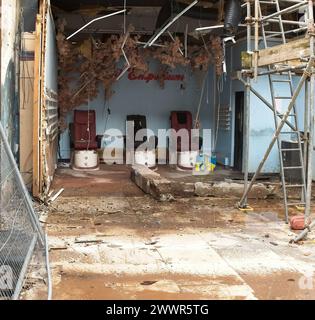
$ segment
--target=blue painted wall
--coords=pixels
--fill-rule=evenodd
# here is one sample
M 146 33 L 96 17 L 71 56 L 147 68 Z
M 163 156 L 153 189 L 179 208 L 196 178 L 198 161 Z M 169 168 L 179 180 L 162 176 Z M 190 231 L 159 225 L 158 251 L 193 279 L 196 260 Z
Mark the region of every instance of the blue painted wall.
M 165 89 L 161 89 L 157 81 L 153 81 L 147 82 L 139 80 L 130 81 L 126 73 L 114 86 L 113 89 L 115 93 L 109 100 L 105 102 L 104 97 L 104 90 L 100 86 L 100 94 L 96 99 L 90 102 L 90 109 L 95 109 L 97 114 L 97 134 L 103 134 L 105 130 L 105 126 L 107 115 L 107 109 L 111 109 L 111 113 L 108 119 L 106 129 L 118 129 L 125 133 L 125 122 L 128 114 L 137 114 L 146 115 L 147 119 L 147 126 L 157 134 L 157 129 L 169 129 L 170 123 L 169 117 L 171 111 L 176 110 L 191 111 L 195 118 L 198 108 L 202 85 L 203 76 L 192 72 L 187 68 L 177 68 L 176 70 L 172 70 L 171 73 L 185 75 L 185 81 L 165 81 Z M 214 86 L 213 69 L 211 69 L 206 81 L 207 85 L 205 89 L 200 112 L 200 117 L 203 129 L 212 129 L 214 121 L 213 110 L 213 101 L 214 93 L 212 89 Z M 61 136 L 60 143 L 61 159 L 70 159 L 70 148 L 69 133 L 67 129 Z M 156 62 L 150 61 L 150 72 L 157 72 L 158 66 Z M 73 122 L 73 112 L 68 114 L 68 123 Z M 77 109 L 86 110 L 88 106 L 81 106 Z M 185 89 L 181 90 L 181 85 L 184 85 Z M 166 146 L 161 142 L 160 147 Z
M 102 134 L 105 129 L 106 109 L 110 108 L 111 112 L 106 129 L 113 128 L 119 129 L 125 132 L 125 121 L 127 114 L 146 114 L 149 128 L 156 132 L 158 128 L 168 128 L 170 110 L 190 110 L 194 116 L 197 111 L 200 95 L 202 78 L 183 68 L 179 68 L 173 73 L 185 73 L 185 90 L 180 89 L 180 82 L 167 82 L 163 91 L 156 82 L 145 83 L 141 81 L 129 81 L 125 75 L 114 87 L 115 95 L 104 104 L 104 93 L 101 89 L 99 97 L 90 103 L 90 108 L 97 110 L 97 128 L 98 134 Z M 226 57 L 227 73 L 223 79 L 223 91 L 220 97 L 221 106 L 229 106 L 231 111 L 231 125 L 228 131 L 219 127 L 216 151 L 218 162 L 234 167 L 234 139 L 235 117 L 235 92 L 244 91 L 244 87 L 240 81 L 231 79 L 231 75 L 236 71 L 241 69 L 241 52 L 246 50 L 246 41 L 242 40 L 234 45 L 228 45 L 226 49 Z M 271 140 L 275 130 L 273 112 L 252 93 L 250 99 L 250 112 L 249 171 L 254 172 L 258 166 Z M 218 101 L 215 97 L 218 81 L 214 75 L 213 68 L 210 69 L 204 96 L 202 101 L 201 116 L 202 128 L 212 129 L 212 144 L 214 139 L 217 125 L 217 109 Z M 262 171 L 266 173 L 279 172 L 279 163 L 277 147 L 275 145 Z M 268 77 L 261 77 L 256 81 L 252 81 L 252 85 L 266 100 L 271 101 Z M 62 159 L 70 158 L 69 134 L 67 130 L 62 136 L 60 142 Z M 276 94 L 283 96 L 288 95 L 288 88 L 279 85 Z M 297 105 L 300 114 L 300 124 L 303 118 L 301 112 L 304 96 L 300 95 Z M 67 122 L 72 122 L 73 113 L 69 113 Z M 279 106 L 278 111 L 285 111 L 286 105 Z M 157 67 L 153 62 L 152 71 Z M 88 109 L 85 105 L 79 109 Z
M 275 128 L 273 112 L 255 95 L 251 92 L 250 99 L 250 117 L 249 164 L 249 171 L 254 172 L 258 166 L 270 142 L 275 131 Z M 230 92 L 230 97 L 225 99 L 229 100 L 229 103 L 232 110 L 232 128 L 230 133 L 226 133 L 222 140 L 222 141 L 230 139 L 230 142 L 225 144 L 221 143 L 222 154 L 229 158 L 233 167 L 234 151 L 234 135 L 235 113 L 235 93 L 238 91 L 244 91 L 244 86 L 239 80 L 229 80 L 225 88 L 224 95 L 225 98 Z M 232 71 L 241 70 L 241 52 L 246 50 L 246 41 L 245 40 L 237 42 L 237 44 L 227 48 L 227 61 L 228 65 Z M 268 77 L 259 77 L 257 81 L 252 80 L 252 85 L 265 99 L 271 103 L 271 96 Z M 279 172 L 279 163 L 277 146 L 275 146 L 264 166 L 262 172 L 270 173 Z M 276 95 L 283 96 L 287 96 L 289 92 L 287 85 L 280 84 L 277 88 Z M 278 105 L 278 111 L 280 112 L 285 110 L 287 106 L 286 104 Z
M 254 172 L 258 166 L 272 138 L 275 128 L 273 112 L 269 109 L 266 106 L 263 102 L 252 93 L 250 94 L 250 125 L 249 132 L 250 130 L 249 147 L 249 162 L 248 164 L 250 172 Z M 268 77 L 259 77 L 256 81 L 252 80 L 252 87 L 258 91 L 265 99 L 271 103 L 271 95 L 269 85 Z M 233 71 L 241 70 L 241 52 L 246 50 L 246 41 L 244 40 L 237 43 L 232 50 L 232 65 Z M 263 168 L 262 172 L 279 172 L 279 162 L 277 149 L 275 146 L 271 153 Z M 231 99 L 231 104 L 234 115 L 235 105 L 235 92 L 240 91 L 244 91 L 244 86 L 239 80 L 232 80 Z M 280 88 L 279 95 L 284 95 L 283 88 Z M 233 160 L 234 154 L 234 149 L 231 152 Z
M 244 86 L 240 81 L 231 79 L 231 73 L 241 69 L 241 52 L 246 50 L 246 41 L 242 40 L 234 45 L 227 46 L 226 51 L 226 55 L 227 73 L 223 91 L 221 95 L 221 105 L 226 105 L 230 106 L 232 113 L 232 123 L 230 131 L 219 130 L 219 135 L 218 139 L 217 152 L 218 161 L 224 163 L 227 157 L 229 165 L 234 166 L 234 140 L 235 118 L 235 93 L 238 91 L 244 91 Z M 251 92 L 250 99 L 250 115 L 249 166 L 249 171 L 254 172 L 258 166 L 270 142 L 275 131 L 274 117 L 272 111 L 266 107 L 264 103 Z M 259 77 L 257 81 L 252 81 L 252 85 L 267 101 L 271 102 L 271 96 L 268 77 Z M 262 171 L 267 173 L 279 172 L 279 163 L 277 146 L 275 146 L 266 162 Z M 297 104 L 297 109 L 299 113 L 299 124 L 301 125 L 303 117 L 303 104 L 304 98 L 302 93 L 299 97 Z M 287 96 L 289 93 L 289 85 L 281 84 L 277 86 L 276 95 L 281 96 Z M 278 112 L 284 111 L 287 107 L 287 104 L 278 105 Z

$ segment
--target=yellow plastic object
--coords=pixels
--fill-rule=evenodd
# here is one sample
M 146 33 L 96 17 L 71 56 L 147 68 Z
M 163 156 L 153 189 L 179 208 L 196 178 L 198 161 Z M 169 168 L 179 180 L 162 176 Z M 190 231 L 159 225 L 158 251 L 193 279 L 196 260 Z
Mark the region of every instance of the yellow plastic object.
M 195 172 L 213 172 L 215 170 L 216 166 L 217 165 L 209 161 L 209 156 L 204 155 L 203 161 L 196 162 L 195 167 Z
M 305 208 L 304 206 L 295 206 L 295 208 L 299 211 L 300 211 L 304 212 Z
M 238 209 L 241 211 L 245 212 L 250 211 L 254 211 L 254 209 L 252 207 L 248 206 L 245 207 L 247 208 L 243 208 L 239 207 Z
M 304 240 L 303 243 L 306 244 L 315 244 L 315 240 Z

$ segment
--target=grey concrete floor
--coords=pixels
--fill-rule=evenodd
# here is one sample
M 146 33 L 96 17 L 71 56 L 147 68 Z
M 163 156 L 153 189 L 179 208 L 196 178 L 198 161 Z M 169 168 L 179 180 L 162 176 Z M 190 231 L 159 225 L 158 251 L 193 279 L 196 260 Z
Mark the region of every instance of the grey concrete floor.
M 273 299 L 315 299 L 315 279 L 313 275 L 315 268 L 315 234 L 311 233 L 306 241 L 297 245 L 288 243 L 294 234 L 284 222 L 282 203 L 278 200 L 264 200 L 250 202 L 255 211 L 245 213 L 238 210 L 235 205 L 238 199 L 210 198 L 179 198 L 172 202 L 159 202 L 141 193 L 138 188 L 130 183 L 128 172 L 123 173 L 119 170 L 119 178 L 109 174 L 107 181 L 102 177 L 90 177 L 93 181 L 73 174 L 73 179 L 85 179 L 86 188 L 81 184 L 80 190 L 73 189 L 59 197 L 49 208 L 46 215 L 46 227 L 49 237 L 51 263 L 53 274 L 53 299 Z M 57 186 L 62 186 L 62 180 L 69 186 L 76 186 L 67 173 L 68 181 L 59 176 Z M 104 182 L 107 186 L 103 194 L 99 193 Z

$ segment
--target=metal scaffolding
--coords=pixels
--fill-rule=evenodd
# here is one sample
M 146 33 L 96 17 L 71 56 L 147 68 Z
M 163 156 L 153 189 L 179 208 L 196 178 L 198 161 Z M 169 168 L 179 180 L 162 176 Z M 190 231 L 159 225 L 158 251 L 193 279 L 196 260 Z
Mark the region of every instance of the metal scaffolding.
M 276 142 L 279 151 L 280 169 L 286 219 L 288 223 L 290 206 L 296 206 L 304 212 L 305 230 L 292 241 L 297 242 L 305 237 L 308 232 L 315 226 L 315 222 L 311 222 L 310 216 L 311 212 L 312 166 L 314 123 L 314 94 L 315 76 L 314 63 L 315 59 L 314 44 L 315 30 L 314 25 L 313 0 L 245 0 L 243 7 L 246 7 L 247 15 L 246 19 L 247 29 L 247 52 L 244 60 L 242 72 L 239 79 L 244 83 L 246 90 L 245 134 L 244 159 L 244 192 L 239 203 L 240 208 L 244 209 L 248 208 L 247 197 L 271 152 Z M 274 113 L 275 133 L 252 179 L 248 180 L 250 98 L 252 92 Z M 271 96 L 271 103 L 256 90 L 252 88 L 252 82 L 262 76 L 268 76 Z M 304 119 L 304 128 L 299 128 L 298 115 L 296 107 L 297 99 L 304 87 L 305 92 Z M 284 162 L 284 153 L 296 152 L 298 156 L 298 163 L 290 166 Z M 288 200 L 288 190 L 293 188 L 300 191 L 300 201 L 293 203 Z M 288 183 L 287 173 L 298 169 L 300 179 L 299 183 L 292 184 Z M 287 93 L 282 96 L 276 95 L 276 88 L 281 85 L 287 85 Z M 279 100 L 282 104 L 286 100 L 287 106 L 284 112 L 278 110 Z M 285 145 L 285 141 L 288 137 L 296 146 L 290 147 Z M 293 82 L 293 77 L 300 77 L 296 87 Z

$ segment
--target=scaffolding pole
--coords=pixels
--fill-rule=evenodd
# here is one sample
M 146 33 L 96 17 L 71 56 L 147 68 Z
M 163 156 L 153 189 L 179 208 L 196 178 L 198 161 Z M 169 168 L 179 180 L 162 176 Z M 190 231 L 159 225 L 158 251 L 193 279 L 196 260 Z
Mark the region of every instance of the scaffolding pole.
M 308 148 L 308 144 L 309 124 L 309 83 L 308 79 L 305 83 L 305 89 L 304 96 L 305 94 L 304 101 L 304 125 L 303 144 L 304 166 L 304 167 L 307 171 L 307 164 L 308 166 L 307 158 Z M 306 197 L 304 197 L 303 199 L 305 203 L 306 201 Z
M 307 156 L 308 160 L 307 171 L 307 191 L 306 200 L 305 217 L 305 221 L 309 219 L 311 212 L 311 201 L 312 179 L 312 166 L 314 138 L 314 96 L 315 92 L 314 91 L 315 79 L 314 68 L 312 68 L 312 72 L 310 78 L 310 93 L 309 122 L 309 128 L 308 147 L 308 151 Z M 313 0 L 309 0 L 308 2 L 309 10 L 308 8 L 309 13 L 308 20 L 308 27 L 310 38 L 310 53 L 313 58 L 315 56 L 314 47 L 314 9 Z
M 245 138 L 244 141 L 244 154 L 243 161 L 244 181 L 244 192 L 247 190 L 248 186 L 248 181 L 249 169 L 248 165 L 249 161 L 249 137 L 250 117 L 250 81 L 251 80 L 247 79 L 246 88 L 246 99 L 244 117 L 244 126 L 243 133 Z M 244 200 L 244 208 L 248 207 L 247 206 L 247 197 L 245 197 Z
M 244 82 L 246 93 L 245 97 L 244 128 L 243 132 L 244 142 L 244 148 L 243 153 L 244 151 L 243 161 L 244 183 L 244 192 L 247 190 L 249 177 L 249 170 L 248 166 L 249 160 L 249 137 L 250 115 L 250 98 L 251 82 L 248 76 L 246 82 L 242 79 L 240 80 Z M 251 54 L 251 0 L 246 0 L 247 18 L 246 17 L 247 27 L 247 50 L 248 54 Z M 244 200 L 244 207 L 247 207 L 247 196 Z
M 315 123 L 314 118 L 314 107 L 315 97 L 314 99 L 315 89 L 314 87 L 315 83 L 315 77 L 314 68 L 312 68 L 312 72 L 310 76 L 310 88 L 306 90 L 309 91 L 310 95 L 309 100 L 309 108 L 305 108 L 305 113 L 307 110 L 307 114 L 305 117 L 305 122 L 308 126 L 306 129 L 309 131 L 307 137 L 308 144 L 307 153 L 307 182 L 306 203 L 304 217 L 305 229 L 297 236 L 291 242 L 298 242 L 306 237 L 309 232 L 315 227 L 315 221 L 311 222 L 311 202 L 312 180 L 312 166 L 314 143 L 314 127 Z M 310 50 L 311 58 L 314 58 L 315 54 L 314 49 L 314 20 L 313 1 L 309 0 L 308 3 L 309 10 L 308 25 L 308 32 L 310 36 Z
M 273 112 L 274 112 L 274 109 L 272 105 L 256 90 L 249 84 L 250 91 L 256 96 Z M 295 130 L 295 127 L 288 121 L 286 121 L 286 124 L 290 129 Z M 242 78 L 238 79 L 238 80 L 242 82 L 245 88 L 246 88 L 247 84 L 248 85 L 246 81 L 245 82 Z M 276 110 L 277 116 L 281 119 L 282 119 L 282 115 L 278 112 Z
M 310 115 L 309 113 L 310 118 L 310 122 L 308 140 L 307 164 L 307 191 L 306 196 L 305 217 L 305 222 L 309 219 L 311 210 L 311 201 L 312 179 L 312 169 L 313 149 L 313 145 L 314 123 L 314 92 L 315 76 L 312 72 L 310 79 Z
M 310 76 L 314 60 L 313 55 L 310 59 L 308 64 L 304 72 L 294 93 L 287 110 L 277 129 L 266 151 L 264 156 L 257 169 L 250 183 L 244 193 L 239 203 L 239 208 L 246 208 L 247 205 L 246 200 L 248 195 L 254 184 L 264 165 L 269 156 L 274 145 L 283 127 L 288 119 L 289 115 L 293 108 L 297 98 L 307 78 Z
M 297 133 L 301 161 L 302 175 L 305 179 L 302 192 L 302 199 L 305 206 L 304 210 L 305 228 L 293 241 L 297 242 L 305 237 L 310 230 L 315 227 L 315 221 L 311 222 L 312 162 L 313 158 L 315 114 L 315 74 L 314 63 L 315 59 L 314 44 L 315 34 L 313 4 L 313 0 L 295 0 L 281 1 L 287 3 L 286 7 L 281 9 L 278 0 L 267 1 L 253 0 L 245 0 L 242 7 L 246 7 L 247 11 L 246 21 L 247 25 L 247 52 L 253 56 L 252 67 L 251 73 L 246 73 L 244 79 L 239 76 L 239 80 L 245 85 L 246 105 L 244 120 L 244 160 L 243 164 L 244 174 L 244 192 L 239 202 L 239 208 L 246 209 L 247 205 L 248 195 L 271 152 L 276 142 L 279 141 L 280 134 L 286 134 L 290 132 L 281 132 L 286 124 L 292 131 Z M 268 108 L 274 112 L 276 129 L 271 141 L 254 175 L 248 184 L 249 139 L 249 129 L 250 97 L 251 93 L 255 94 Z M 309 46 L 310 52 L 309 56 L 297 58 L 302 62 L 298 65 L 290 66 L 287 60 L 286 65 L 278 67 L 275 64 L 269 63 L 267 71 L 262 71 L 258 69 L 260 47 L 259 49 L 260 29 L 263 33 L 262 35 L 265 40 L 265 47 L 267 48 L 266 38 L 281 36 L 282 43 L 287 43 L 286 34 L 292 34 L 306 30 L 309 41 Z M 289 80 L 282 80 L 274 79 L 270 81 L 271 91 L 275 82 L 289 82 L 291 86 L 291 92 L 290 101 L 285 113 L 278 112 L 275 99 L 287 99 L 287 96 L 280 96 L 272 93 L 273 102 L 269 103 L 266 98 L 251 86 L 252 79 L 256 79 L 260 76 L 266 75 L 270 76 L 274 74 L 282 75 L 288 73 Z M 299 130 L 295 106 L 298 97 L 305 84 L 304 119 L 304 129 L 302 134 Z M 292 21 L 287 19 L 283 19 L 283 15 L 294 12 L 306 7 L 305 21 Z M 297 86 L 293 91 L 291 72 L 299 70 L 304 71 Z M 267 11 L 267 15 L 263 16 L 260 10 L 260 4 L 270 4 L 275 5 L 276 12 L 271 13 Z M 278 23 L 281 31 L 265 31 L 265 27 L 272 23 Z M 298 28 L 291 30 L 284 30 L 283 24 L 297 26 Z M 293 111 L 296 123 L 295 126 L 288 120 Z M 254 30 L 254 43 L 252 52 L 252 30 Z M 304 144 L 303 149 L 300 145 L 303 138 Z M 281 120 L 278 124 L 276 120 L 279 117 Z M 278 146 L 280 153 L 284 150 Z M 283 179 L 285 179 L 283 169 L 282 171 Z M 296 203 L 291 203 L 287 205 L 293 205 Z M 287 168 L 296 168 L 291 166 Z M 252 13 L 252 5 L 254 9 Z

